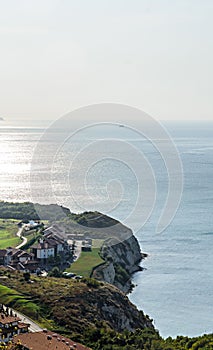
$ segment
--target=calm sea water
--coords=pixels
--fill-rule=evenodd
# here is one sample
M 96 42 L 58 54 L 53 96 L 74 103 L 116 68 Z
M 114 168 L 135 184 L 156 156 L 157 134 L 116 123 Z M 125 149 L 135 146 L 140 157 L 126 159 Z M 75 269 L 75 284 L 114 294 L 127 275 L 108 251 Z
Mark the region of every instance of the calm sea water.
M 183 163 L 184 187 L 182 201 L 174 219 L 167 229 L 161 234 L 156 234 L 155 229 L 161 209 L 167 194 L 166 170 L 156 150 L 145 140 L 139 140 L 126 128 L 94 130 L 90 133 L 86 132 L 82 135 L 60 145 L 56 134 L 54 140 L 46 138 L 40 143 L 40 149 L 36 148 L 37 143 L 43 133 L 43 129 L 5 128 L 0 130 L 0 196 L 2 200 L 13 201 L 35 200 L 35 195 L 31 197 L 31 185 L 38 201 L 45 203 L 55 202 L 70 207 L 71 211 L 92 210 L 100 210 L 126 223 L 131 227 L 140 227 L 140 215 L 142 216 L 143 208 L 129 215 L 135 204 L 138 192 L 137 169 L 132 169 L 128 165 L 134 154 L 126 148 L 129 143 L 142 150 L 153 169 L 157 181 L 156 204 L 150 218 L 144 226 L 135 232 L 143 251 L 150 255 L 141 265 L 146 268 L 143 272 L 136 273 L 133 279 L 137 286 L 130 295 L 130 300 L 154 319 L 154 324 L 163 336 L 175 336 L 179 334 L 192 336 L 213 332 L 213 279 L 212 275 L 213 257 L 213 218 L 212 214 L 213 202 L 213 141 L 212 136 L 213 124 L 175 124 L 169 124 L 168 128 L 179 151 Z M 114 142 L 102 142 L 110 135 L 126 143 L 124 147 Z M 144 190 L 144 195 L 148 197 L 150 188 Z M 145 184 L 149 187 L 149 181 L 145 178 Z M 33 160 L 33 169 L 30 168 Z M 98 144 L 93 142 L 98 140 Z

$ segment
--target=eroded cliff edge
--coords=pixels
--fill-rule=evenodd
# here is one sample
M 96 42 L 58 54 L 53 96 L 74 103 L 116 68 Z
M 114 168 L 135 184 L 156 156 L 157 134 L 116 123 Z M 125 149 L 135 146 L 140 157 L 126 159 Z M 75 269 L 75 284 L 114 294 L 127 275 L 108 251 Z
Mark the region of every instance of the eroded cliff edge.
M 106 262 L 98 266 L 93 270 L 92 277 L 109 283 L 114 285 L 118 288 L 125 293 L 130 292 L 133 286 L 131 278 L 133 273 L 134 273 L 143 269 L 139 265 L 141 261 L 143 256 L 140 250 L 140 247 L 137 240 L 133 234 L 125 240 L 117 243 L 115 239 L 106 240 L 103 245 L 100 254 L 105 261 Z
M 133 272 L 134 273 L 141 270 L 140 263 L 145 254 L 142 255 L 139 244 L 131 229 L 126 226 L 117 220 L 101 213 L 97 212 L 85 212 L 71 217 L 75 222 L 70 225 L 69 221 L 69 228 L 72 227 L 72 230 L 85 232 L 85 226 L 88 235 L 92 238 L 101 238 L 105 240 L 100 251 L 100 255 L 105 262 L 94 268 L 91 274 L 91 277 L 107 282 L 117 287 L 126 294 L 131 291 L 133 285 L 131 280 Z

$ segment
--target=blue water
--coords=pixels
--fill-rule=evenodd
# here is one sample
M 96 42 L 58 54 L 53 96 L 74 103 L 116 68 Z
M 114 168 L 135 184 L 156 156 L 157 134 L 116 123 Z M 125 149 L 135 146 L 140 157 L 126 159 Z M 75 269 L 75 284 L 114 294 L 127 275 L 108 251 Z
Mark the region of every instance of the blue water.
M 212 244 L 213 238 L 213 220 L 212 216 L 213 200 L 213 141 L 212 136 L 213 124 L 183 124 L 170 124 L 166 125 L 178 149 L 183 164 L 184 188 L 181 203 L 174 219 L 167 229 L 161 234 L 155 234 L 156 225 L 167 195 L 167 175 L 165 166 L 155 148 L 147 140 L 140 139 L 124 128 L 87 131 L 62 144 L 56 134 L 54 140 L 47 137 L 41 141 L 40 148 L 35 148 L 44 130 L 38 128 L 0 129 L 0 196 L 2 200 L 15 201 L 36 200 L 45 203 L 56 202 L 69 207 L 74 212 L 85 210 L 100 210 L 124 222 L 134 229 L 143 251 L 150 255 L 142 264 L 145 270 L 135 274 L 133 280 L 137 286 L 130 295 L 130 300 L 154 319 L 154 324 L 163 336 L 175 336 L 179 334 L 193 336 L 213 332 L 213 298 L 212 294 L 213 286 L 212 268 L 213 264 Z M 156 185 L 156 203 L 149 219 L 141 228 L 141 220 L 152 190 L 148 175 L 143 174 L 134 149 L 128 149 L 129 143 L 141 150 L 151 166 L 155 175 Z M 138 189 L 138 173 L 143 179 L 144 202 L 140 209 L 129 215 L 137 202 Z M 108 140 L 109 136 L 121 140 L 125 145 Z M 129 164 L 135 165 L 135 170 Z M 135 159 L 136 163 L 130 163 Z
M 185 182 L 181 204 L 175 218 L 172 223 L 162 235 L 152 235 L 152 223 L 137 235 L 142 247 L 150 256 L 142 263 L 146 270 L 142 273 L 137 273 L 134 277 L 134 282 L 137 286 L 129 298 L 152 317 L 155 325 L 163 336 L 175 336 L 179 334 L 193 336 L 212 332 L 213 326 L 212 314 L 213 310 L 213 277 L 212 273 L 213 259 L 212 253 L 213 233 L 213 221 L 212 217 L 213 199 L 213 143 L 211 138 L 195 137 L 197 138 L 179 139 L 175 140 L 181 155 L 183 165 Z

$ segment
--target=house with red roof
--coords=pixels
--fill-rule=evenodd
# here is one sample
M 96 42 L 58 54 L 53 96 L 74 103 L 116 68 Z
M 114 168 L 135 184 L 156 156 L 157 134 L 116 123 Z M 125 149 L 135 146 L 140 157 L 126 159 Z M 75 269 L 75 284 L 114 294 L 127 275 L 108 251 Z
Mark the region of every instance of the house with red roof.
M 30 325 L 21 321 L 21 319 L 14 314 L 13 311 L 10 310 L 2 305 L 1 304 L 0 321 L 0 344 L 2 343 L 6 343 L 11 340 L 15 335 L 19 335 L 19 334 L 28 332 Z
M 51 332 L 51 331 L 44 330 L 40 332 L 29 333 L 25 334 L 20 334 L 17 336 L 13 338 L 12 345 L 8 346 L 8 350 L 12 350 L 16 349 L 16 346 L 19 345 L 19 348 L 25 350 L 81 350 L 91 350 L 91 349 L 77 342 L 75 342 L 71 340 L 56 333 Z M 20 348 L 22 344 L 23 348 Z

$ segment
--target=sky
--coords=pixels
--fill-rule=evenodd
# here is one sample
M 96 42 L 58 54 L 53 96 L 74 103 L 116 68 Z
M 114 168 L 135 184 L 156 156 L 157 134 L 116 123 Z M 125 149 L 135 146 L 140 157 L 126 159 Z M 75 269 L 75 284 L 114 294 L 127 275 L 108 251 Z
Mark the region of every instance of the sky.
M 94 103 L 110 102 L 126 104 L 141 109 L 159 120 L 213 120 L 213 42 L 212 38 L 213 28 L 213 0 L 61 0 L 0 0 L 0 116 L 6 121 L 12 122 L 40 120 L 46 121 L 53 120 L 77 108 Z

